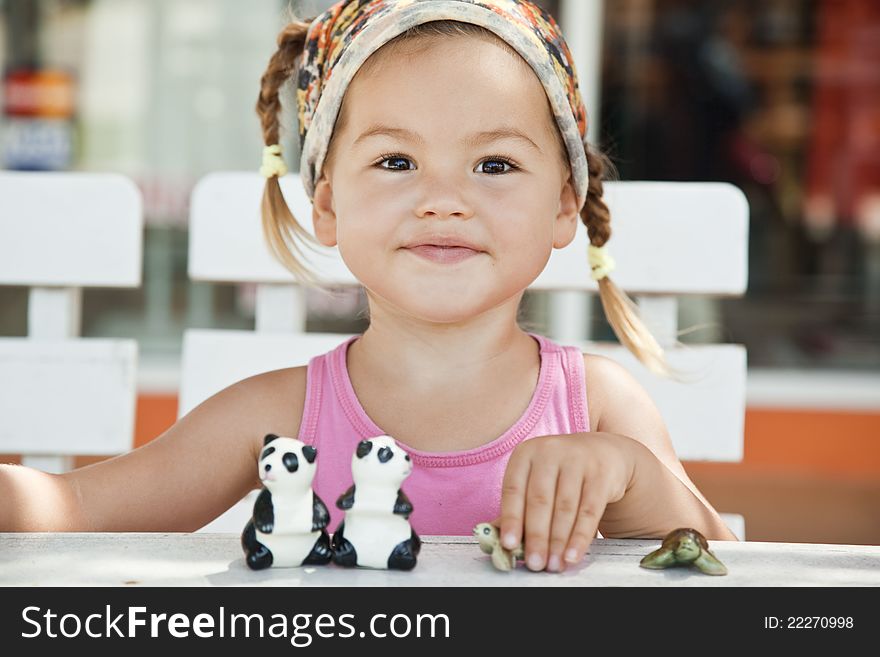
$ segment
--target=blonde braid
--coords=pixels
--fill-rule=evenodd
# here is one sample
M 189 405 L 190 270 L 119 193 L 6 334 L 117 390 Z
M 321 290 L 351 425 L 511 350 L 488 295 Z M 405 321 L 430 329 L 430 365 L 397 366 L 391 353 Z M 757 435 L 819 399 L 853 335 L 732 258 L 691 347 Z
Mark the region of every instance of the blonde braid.
M 302 263 L 303 252 L 297 237 L 305 245 L 313 248 L 318 246 L 318 242 L 295 218 L 284 198 L 277 175 L 269 175 L 266 180 L 261 203 L 262 226 L 265 238 L 274 256 L 289 270 L 293 273 L 298 282 L 310 286 L 319 286 L 315 274 Z M 256 105 L 256 111 L 260 119 L 264 143 L 268 147 L 277 145 L 279 141 L 281 106 L 279 89 L 289 80 L 296 70 L 303 51 L 306 36 L 311 20 L 293 20 L 281 30 L 277 38 L 278 48 L 273 54 L 261 79 L 259 96 Z
M 677 378 L 667 361 L 663 350 L 642 320 L 637 305 L 606 275 L 598 281 L 600 298 L 607 319 L 619 341 L 646 367 L 654 373 L 667 378 Z M 590 242 L 595 247 L 603 247 L 611 237 L 610 212 L 603 198 L 603 179 L 608 169 L 613 169 L 611 162 L 603 153 L 594 151 L 585 142 L 585 149 L 589 171 L 589 179 L 587 199 L 580 213 L 581 218 L 587 229 Z

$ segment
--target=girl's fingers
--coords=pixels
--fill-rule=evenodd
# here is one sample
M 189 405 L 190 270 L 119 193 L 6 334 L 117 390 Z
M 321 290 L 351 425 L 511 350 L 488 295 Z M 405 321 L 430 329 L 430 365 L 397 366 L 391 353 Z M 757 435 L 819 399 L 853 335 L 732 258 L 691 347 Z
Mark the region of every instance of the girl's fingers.
M 529 476 L 526 494 L 525 523 L 525 557 L 527 566 L 532 570 L 543 570 L 547 562 L 549 539 L 559 473 L 558 466 L 555 462 L 540 464 L 533 463 Z
M 578 563 L 583 557 L 596 534 L 599 522 L 604 512 L 607 502 L 607 497 L 595 482 L 585 481 L 583 485 L 580 504 L 577 514 L 574 528 L 564 555 L 565 561 L 569 563 Z
M 564 552 L 572 535 L 577 512 L 580 506 L 584 482 L 582 470 L 576 467 L 563 467 L 560 471 L 557 483 L 554 507 L 550 532 L 549 553 L 547 564 L 547 569 L 551 571 L 564 571 Z
M 515 450 L 508 462 L 503 479 L 500 524 L 500 533 L 502 544 L 505 548 L 513 549 L 521 544 L 525 509 L 525 499 L 529 474 L 531 466 L 530 460 Z

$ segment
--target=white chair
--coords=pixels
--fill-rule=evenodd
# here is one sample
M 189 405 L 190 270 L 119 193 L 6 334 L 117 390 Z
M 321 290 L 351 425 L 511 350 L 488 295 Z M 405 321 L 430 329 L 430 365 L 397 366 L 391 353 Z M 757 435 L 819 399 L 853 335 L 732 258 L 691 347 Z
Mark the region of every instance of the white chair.
M 612 182 L 605 185 L 614 231 L 609 246 L 618 264 L 613 280 L 636 298 L 644 317 L 666 350 L 672 366 L 691 374 L 692 382 L 676 384 L 650 374 L 622 345 L 585 341 L 586 333 L 576 331 L 583 318 L 571 317 L 572 325 L 551 324 L 550 337 L 592 352 L 615 358 L 634 374 L 655 400 L 668 426 L 677 453 L 682 460 L 735 461 L 742 460 L 745 401 L 746 353 L 741 345 L 716 344 L 676 346 L 677 295 L 743 295 L 747 281 L 748 206 L 743 193 L 732 185 L 721 183 Z M 258 174 L 225 172 L 206 175 L 194 189 L 190 215 L 189 273 L 192 280 L 250 282 L 257 284 L 256 332 L 193 330 L 185 332 L 179 406 L 181 416 L 211 395 L 242 378 L 267 370 L 306 364 L 311 357 L 332 349 L 348 336 L 305 332 L 306 307 L 304 290 L 294 284 L 292 276 L 272 258 L 263 240 L 259 211 L 263 180 Z M 550 261 L 531 289 L 552 290 L 561 295 L 584 297 L 599 290 L 591 279 L 586 258 L 587 236 L 582 224 L 572 245 L 553 252 Z M 323 249 L 321 255 L 309 257 L 309 266 L 334 287 L 358 284 L 334 249 Z M 311 205 L 296 174 L 282 179 L 283 193 L 300 223 L 311 231 Z M 240 531 L 250 513 L 250 498 L 206 527 L 207 531 Z M 741 516 L 724 517 L 738 536 L 745 536 Z
M 131 339 L 80 339 L 81 292 L 83 287 L 137 287 L 141 284 L 142 234 L 142 205 L 140 192 L 128 178 L 111 174 L 0 172 L 0 285 L 30 286 L 27 338 L 0 338 L 0 453 L 21 454 L 23 464 L 49 472 L 62 472 L 71 469 L 74 455 L 113 455 L 130 450 L 133 442 L 136 392 L 137 343 Z

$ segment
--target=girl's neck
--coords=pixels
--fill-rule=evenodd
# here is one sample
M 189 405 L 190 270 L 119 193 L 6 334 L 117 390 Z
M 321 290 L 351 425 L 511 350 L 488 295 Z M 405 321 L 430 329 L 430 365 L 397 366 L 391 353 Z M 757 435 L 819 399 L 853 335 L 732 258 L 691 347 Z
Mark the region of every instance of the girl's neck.
M 511 303 L 506 309 L 496 308 L 465 324 L 427 326 L 401 318 L 373 312 L 370 326 L 361 338 L 351 343 L 347 353 L 347 368 L 356 396 L 367 414 L 382 430 L 408 446 L 426 451 L 443 452 L 472 449 L 497 438 L 522 416 L 534 393 L 540 370 L 539 344 L 516 325 L 516 305 Z
M 499 317 L 482 317 L 466 324 L 425 326 L 374 316 L 368 329 L 348 350 L 348 368 L 361 374 L 357 378 L 385 386 L 409 390 L 414 394 L 423 395 L 433 391 L 474 386 L 480 387 L 507 374 L 532 369 L 538 362 L 538 349 L 534 339 L 517 326 L 514 317 L 501 322 Z

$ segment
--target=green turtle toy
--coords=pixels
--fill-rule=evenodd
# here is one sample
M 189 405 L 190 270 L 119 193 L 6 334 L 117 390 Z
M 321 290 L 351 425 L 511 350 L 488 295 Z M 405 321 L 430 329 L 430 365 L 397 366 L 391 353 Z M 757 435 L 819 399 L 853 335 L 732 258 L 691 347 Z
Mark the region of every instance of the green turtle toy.
M 640 562 L 640 566 L 649 569 L 662 569 L 675 566 L 687 566 L 692 565 L 705 574 L 712 575 L 727 575 L 727 569 L 709 549 L 708 542 L 704 536 L 692 528 L 680 528 L 672 531 L 664 538 L 661 547 L 643 558 Z
M 474 527 L 473 532 L 478 541 L 481 551 L 491 555 L 491 560 L 495 568 L 502 571 L 512 571 L 516 566 L 517 559 L 524 559 L 524 554 L 522 544 L 513 550 L 509 550 L 503 547 L 501 543 L 498 528 L 489 523 L 479 523 Z

